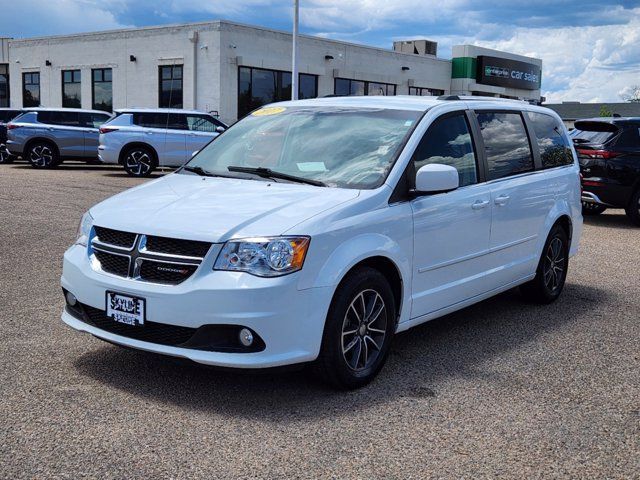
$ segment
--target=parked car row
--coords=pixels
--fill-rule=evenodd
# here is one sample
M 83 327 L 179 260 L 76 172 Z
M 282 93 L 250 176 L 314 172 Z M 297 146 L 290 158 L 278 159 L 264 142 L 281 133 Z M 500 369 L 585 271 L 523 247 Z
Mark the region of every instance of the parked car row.
M 1 163 L 12 161 L 14 157 L 20 156 L 36 168 L 54 168 L 67 159 L 77 159 L 122 165 L 129 174 L 135 176 L 147 176 L 158 166 L 179 166 L 185 163 L 191 156 L 228 127 L 212 115 L 207 113 L 175 109 L 125 109 L 115 111 L 113 115 L 102 111 L 69 109 L 32 108 L 24 111 L 6 110 L 2 117 L 10 120 L 6 125 L 0 122 Z

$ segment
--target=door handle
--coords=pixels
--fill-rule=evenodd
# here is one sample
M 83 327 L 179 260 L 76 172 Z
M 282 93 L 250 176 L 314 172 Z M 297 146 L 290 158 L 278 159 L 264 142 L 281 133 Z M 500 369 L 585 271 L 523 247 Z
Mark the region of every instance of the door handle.
M 153 132 L 149 131 L 145 131 L 145 134 L 148 135 L 153 135 Z
M 503 206 L 507 204 L 510 198 L 510 196 L 506 195 L 501 195 L 496 198 L 495 197 L 494 203 L 499 206 Z
M 477 200 L 472 204 L 472 208 L 475 210 L 479 210 L 485 208 L 489 203 L 489 201 L 487 200 Z

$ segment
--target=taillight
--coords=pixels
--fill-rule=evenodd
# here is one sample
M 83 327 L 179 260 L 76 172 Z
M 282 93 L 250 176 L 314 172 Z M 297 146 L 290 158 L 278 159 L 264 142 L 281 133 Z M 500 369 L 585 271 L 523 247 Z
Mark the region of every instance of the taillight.
M 603 159 L 611 159 L 622 154 L 618 152 L 614 152 L 606 150 L 597 150 L 581 149 L 577 149 L 577 154 L 585 156 L 590 158 Z
M 7 129 L 10 130 L 11 130 L 15 129 L 20 128 L 20 127 L 21 126 L 16 124 L 11 123 L 7 124 Z
M 104 134 L 116 131 L 118 130 L 117 128 L 105 127 L 101 127 L 99 130 L 100 134 Z

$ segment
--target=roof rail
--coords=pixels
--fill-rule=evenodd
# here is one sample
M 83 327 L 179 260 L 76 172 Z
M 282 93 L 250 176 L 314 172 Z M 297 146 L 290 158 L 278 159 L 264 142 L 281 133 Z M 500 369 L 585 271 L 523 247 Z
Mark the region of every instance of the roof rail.
M 461 100 L 461 98 L 457 95 L 442 95 L 437 97 L 437 100 Z

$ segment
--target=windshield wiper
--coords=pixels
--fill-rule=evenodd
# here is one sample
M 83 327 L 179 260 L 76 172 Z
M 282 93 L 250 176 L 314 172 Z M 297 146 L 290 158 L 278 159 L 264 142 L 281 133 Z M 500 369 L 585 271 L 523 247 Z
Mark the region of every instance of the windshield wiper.
M 228 169 L 231 172 L 236 172 L 254 174 L 264 178 L 281 179 L 293 182 L 307 184 L 317 186 L 327 186 L 324 182 L 317 180 L 309 179 L 302 177 L 295 176 L 271 170 L 272 169 L 261 167 L 253 167 L 229 166 Z
M 208 171 L 199 166 L 191 166 L 187 165 L 182 167 L 182 169 L 191 172 L 196 173 L 197 175 L 209 177 L 235 178 L 231 176 L 214 173 Z

